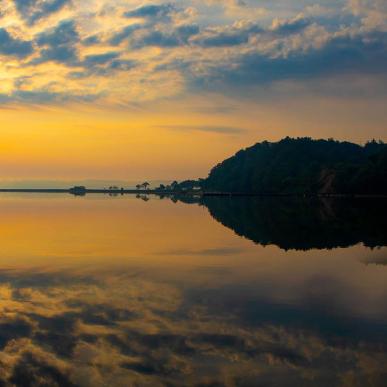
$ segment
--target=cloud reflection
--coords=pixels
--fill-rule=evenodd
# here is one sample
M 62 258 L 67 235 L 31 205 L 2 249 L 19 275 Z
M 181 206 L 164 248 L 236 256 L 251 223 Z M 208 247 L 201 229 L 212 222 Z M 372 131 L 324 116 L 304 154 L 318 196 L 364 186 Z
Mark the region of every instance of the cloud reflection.
M 7 225 L 3 230 L 0 283 L 0 385 L 65 386 L 252 386 L 261 385 L 306 386 L 312 384 L 318 386 L 384 386 L 387 355 L 386 275 L 384 265 L 362 265 L 361 257 L 375 261 L 385 253 L 385 249 L 373 250 L 360 246 L 331 250 L 285 251 L 273 246 L 264 247 L 235 235 L 217 222 L 200 206 L 153 199 L 146 202 L 124 198 L 53 198 L 46 200 L 32 197 L 28 199 L 8 198 L 2 208 L 3 219 Z
M 387 343 L 387 331 L 377 340 L 353 340 L 337 339 L 333 332 L 322 334 L 303 318 L 301 324 L 290 324 L 285 307 L 267 304 L 260 312 L 277 309 L 277 319 L 270 317 L 258 325 L 245 317 L 258 309 L 246 292 L 230 289 L 230 295 L 212 284 L 202 289 L 187 289 L 180 283 L 149 274 L 133 277 L 130 269 L 107 274 L 102 271 L 82 275 L 83 283 L 77 281 L 78 272 L 60 273 L 19 272 L 9 275 L 3 273 L 1 283 L 1 332 L 0 341 L 2 349 L 0 357 L 1 381 L 4 385 L 14 384 L 21 385 L 28 379 L 32 385 L 86 386 L 163 385 L 255 385 L 256 381 L 268 385 L 308 385 L 312 379 L 315 385 L 323 387 L 328 379 L 332 385 L 341 385 L 355 379 L 363 381 L 363 385 L 383 386 Z M 44 276 L 52 278 L 46 285 Z

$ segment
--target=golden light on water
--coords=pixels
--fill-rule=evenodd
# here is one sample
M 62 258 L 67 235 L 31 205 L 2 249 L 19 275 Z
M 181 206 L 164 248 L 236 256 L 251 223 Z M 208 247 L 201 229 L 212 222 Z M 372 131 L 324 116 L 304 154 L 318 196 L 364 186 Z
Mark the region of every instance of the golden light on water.
M 364 337 L 361 345 L 352 346 L 343 338 L 338 345 L 328 342 L 333 324 L 345 324 L 353 331 L 350 321 L 374 323 L 385 321 L 386 273 L 383 266 L 375 264 L 365 265 L 365 259 L 376 262 L 385 256 L 385 248 L 373 251 L 360 245 L 335 250 L 284 251 L 275 246 L 260 246 L 238 236 L 212 218 L 206 208 L 193 204 L 175 203 L 168 199 L 144 201 L 136 198 L 91 196 L 80 198 L 59 195 L 39 196 L 20 195 L 0 197 L 1 226 L 0 325 L 7 328 L 6 341 L 0 353 L 3 380 L 22 377 L 27 369 L 30 380 L 42 380 L 50 384 L 57 380 L 82 386 L 102 386 L 112 382 L 117 386 L 177 383 L 183 378 L 186 385 L 212 380 L 219 382 L 278 377 L 280 373 L 302 380 L 306 377 L 319 378 L 322 372 L 331 375 L 332 364 L 341 364 L 345 372 L 339 379 L 351 381 L 353 375 L 367 374 L 366 383 L 380 383 L 386 358 L 384 351 L 374 351 L 374 343 Z M 291 312 L 308 317 L 305 321 L 293 321 Z M 321 313 L 330 317 L 327 326 L 321 322 Z M 328 364 L 320 358 L 326 351 L 330 354 Z M 312 328 L 317 321 L 322 331 Z M 351 366 L 353 360 L 357 363 L 355 372 Z M 360 333 L 354 329 L 352 340 Z

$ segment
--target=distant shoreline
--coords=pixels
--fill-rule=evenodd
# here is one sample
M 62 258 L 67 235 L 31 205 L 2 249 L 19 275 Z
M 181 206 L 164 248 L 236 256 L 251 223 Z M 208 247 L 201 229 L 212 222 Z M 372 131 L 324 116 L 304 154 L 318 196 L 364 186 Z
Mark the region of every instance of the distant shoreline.
M 3 188 L 0 189 L 0 193 L 40 193 L 63 194 L 71 194 L 75 196 L 84 196 L 88 194 L 126 195 L 146 195 L 169 196 L 190 196 L 213 197 L 301 197 L 310 198 L 314 197 L 323 198 L 387 198 L 387 195 L 375 194 L 349 194 L 327 193 L 259 193 L 237 192 L 186 191 L 161 190 L 153 189 L 90 189 L 78 187 L 74 187 L 72 188 Z

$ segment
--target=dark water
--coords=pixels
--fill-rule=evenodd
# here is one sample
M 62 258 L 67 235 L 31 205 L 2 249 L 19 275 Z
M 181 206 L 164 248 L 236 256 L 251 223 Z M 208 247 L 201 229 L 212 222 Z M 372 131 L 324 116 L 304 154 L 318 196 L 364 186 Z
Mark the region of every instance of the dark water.
M 204 200 L 116 197 L 25 196 L 0 197 L 0 386 L 312 386 L 387 386 L 387 247 L 387 206 L 380 200 L 337 200 L 333 201 L 225 198 L 209 198 Z

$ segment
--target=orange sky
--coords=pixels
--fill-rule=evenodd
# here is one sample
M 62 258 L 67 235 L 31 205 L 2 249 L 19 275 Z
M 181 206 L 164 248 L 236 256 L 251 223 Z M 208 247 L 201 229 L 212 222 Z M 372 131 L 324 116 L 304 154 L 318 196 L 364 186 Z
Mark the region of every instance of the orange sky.
M 185 105 L 173 101 L 181 108 L 178 113 L 173 112 L 175 104 L 169 103 L 152 111 L 129 111 L 99 108 L 91 106 L 43 107 L 19 106 L 1 111 L 1 130 L 0 161 L 3 179 L 82 179 L 86 178 L 107 179 L 179 179 L 205 176 L 210 168 L 239 149 L 265 139 L 276 140 L 287 135 L 293 136 L 331 137 L 362 142 L 370 138 L 386 139 L 383 123 L 384 109 L 381 103 L 368 107 L 361 101 L 347 102 L 323 99 L 310 101 L 302 100 L 290 103 L 260 104 L 249 101 L 244 105 L 236 103 L 230 113 L 207 114 L 193 111 L 198 101 Z M 240 131 L 226 133 L 216 132 L 217 128 L 240 128 Z
M 19 0 L 3 0 L 0 5 L 0 154 L 1 176 L 2 180 L 45 179 L 177 179 L 205 177 L 212 166 L 242 148 L 263 140 L 277 140 L 285 136 L 331 137 L 362 143 L 371 138 L 387 140 L 386 89 L 386 5 L 378 0 L 323 2 L 304 0 L 297 3 L 281 0 L 274 6 L 271 2 L 186 0 L 174 3 L 163 1 L 116 0 L 114 8 L 107 0 L 58 0 L 26 2 Z

